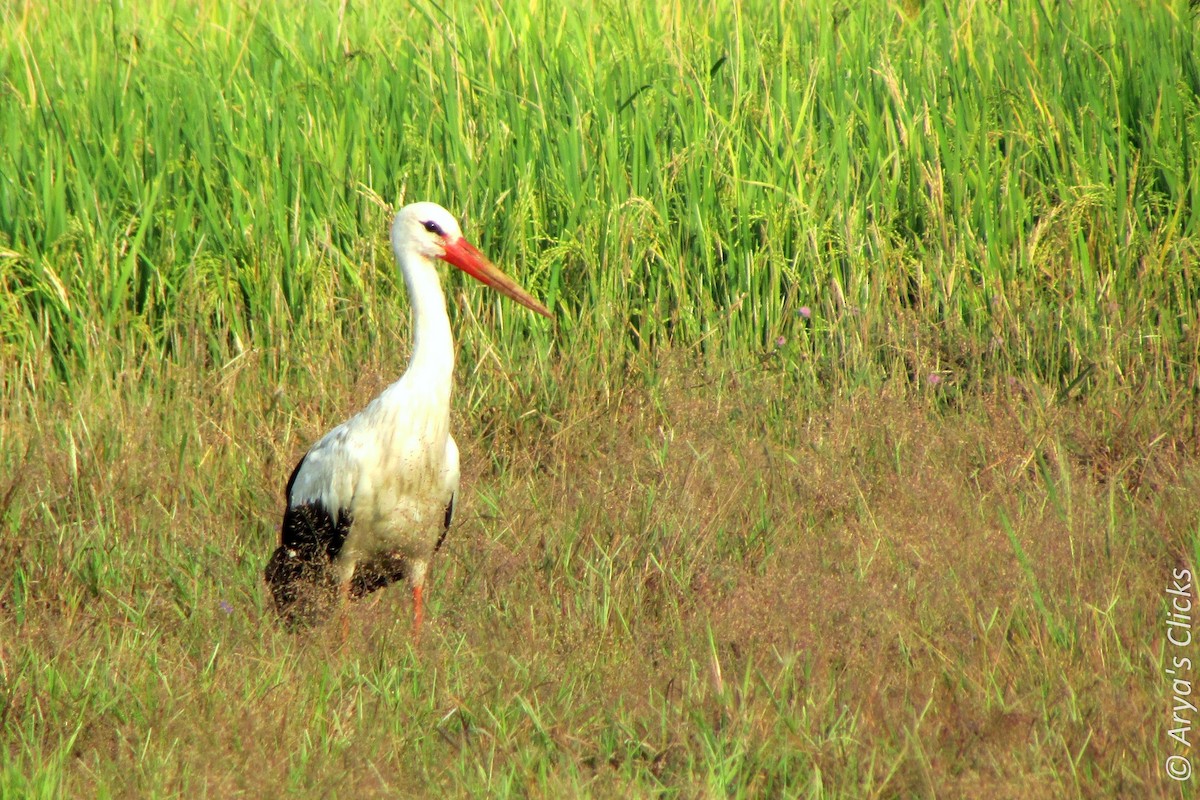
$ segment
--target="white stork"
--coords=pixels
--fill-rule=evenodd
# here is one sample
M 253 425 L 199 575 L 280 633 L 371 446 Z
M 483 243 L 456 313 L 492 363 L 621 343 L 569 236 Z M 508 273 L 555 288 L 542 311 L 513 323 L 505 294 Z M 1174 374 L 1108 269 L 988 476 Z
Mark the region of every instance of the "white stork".
M 459 225 L 450 213 L 435 203 L 423 202 L 405 206 L 397 215 L 391 229 L 391 243 L 406 284 L 412 308 L 413 351 L 406 372 L 359 413 L 326 434 L 304 456 L 289 477 L 280 543 L 264 571 L 278 612 L 290 623 L 313 622 L 323 599 L 336 587 L 344 615 L 348 598 L 362 596 L 406 577 L 412 587 L 415 631 L 419 631 L 423 616 L 422 594 L 429 561 L 440 546 L 451 523 L 459 481 L 459 453 L 449 427 L 454 350 L 447 309 L 436 266 L 438 259 L 449 263 L 545 317 L 552 315 L 462 237 Z

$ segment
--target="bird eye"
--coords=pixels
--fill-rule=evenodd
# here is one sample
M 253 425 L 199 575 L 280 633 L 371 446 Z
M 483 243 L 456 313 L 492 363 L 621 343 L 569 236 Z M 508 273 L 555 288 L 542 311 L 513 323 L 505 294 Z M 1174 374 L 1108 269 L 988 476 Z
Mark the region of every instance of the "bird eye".
M 444 233 L 440 226 L 435 222 L 431 221 L 426 221 L 422 223 L 426 231 L 439 236 L 444 236 Z

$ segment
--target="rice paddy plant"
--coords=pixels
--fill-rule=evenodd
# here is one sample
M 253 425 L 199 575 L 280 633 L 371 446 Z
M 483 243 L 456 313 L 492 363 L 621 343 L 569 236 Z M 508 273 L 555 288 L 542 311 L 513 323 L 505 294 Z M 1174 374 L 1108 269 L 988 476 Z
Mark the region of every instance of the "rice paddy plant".
M 5 8 L 0 227 L 4 286 L 3 341 L 14 365 L 37 359 L 46 338 L 60 380 L 84 369 L 183 356 L 198 333 L 213 364 L 252 347 L 288 354 L 335 332 L 351 346 L 378 346 L 381 325 L 403 328 L 402 300 L 384 238 L 391 207 L 428 196 L 460 210 L 481 242 L 559 308 L 559 329 L 540 333 L 490 300 L 464 294 L 472 318 L 499 319 L 485 347 L 534 342 L 536 352 L 585 347 L 603 364 L 666 345 L 744 359 L 786 340 L 789 368 L 813 358 L 823 385 L 938 373 L 967 386 L 986 386 L 1015 371 L 1063 387 L 1088 370 L 1087 385 L 1134 383 L 1172 394 L 1194 380 L 1195 364 L 1176 355 L 1195 350 L 1196 92 L 1200 89 L 1190 13 L 1184 4 L 1088 2 L 1050 11 L 1040 4 L 968 5 L 711 4 L 706 14 L 677 3 L 538 8 L 476 5 L 377 7 L 325 2 L 297 14 L 290 4 L 77 4 L 62 14 L 31 3 Z M 466 358 L 479 358 L 472 337 L 463 337 Z

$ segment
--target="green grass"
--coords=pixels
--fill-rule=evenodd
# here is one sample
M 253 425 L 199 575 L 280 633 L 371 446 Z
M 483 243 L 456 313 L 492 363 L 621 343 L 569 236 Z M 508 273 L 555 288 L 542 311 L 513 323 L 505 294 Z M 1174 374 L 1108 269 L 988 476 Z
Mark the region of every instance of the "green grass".
M 303 348 L 317 334 L 401 301 L 384 235 L 392 206 L 431 196 L 461 211 L 477 237 L 558 308 L 561 323 L 553 338 L 521 316 L 496 330 L 505 346 L 589 347 L 604 365 L 665 344 L 729 356 L 814 332 L 815 382 L 871 383 L 900 370 L 914 379 L 934 369 L 969 387 L 1018 371 L 1064 388 L 1090 367 L 1084 388 L 1126 385 L 1175 397 L 1195 380 L 1195 365 L 1173 357 L 1195 347 L 1197 183 L 1193 167 L 1199 69 L 1193 21 L 1183 4 L 1083 3 L 1047 12 L 1040 4 L 974 5 L 961 12 L 872 4 L 852 8 L 777 4 L 705 14 L 654 4 L 551 8 L 322 6 L 300 15 L 288 4 L 237 5 L 82 4 L 71 14 L 20 4 L 5 11 L 4 145 L 0 166 L 0 231 L 5 249 L 4 342 L 20 362 L 34 359 L 48 328 L 59 379 L 69 379 L 78 364 L 111 367 L 107 338 L 118 328 L 126 361 L 200 346 L 217 362 L 245 348 Z M 814 309 L 815 332 L 796 321 L 800 305 Z
M 1187 797 L 1193 786 L 1165 778 L 1170 710 L 1163 598 L 1171 571 L 1200 554 L 1199 23 L 1186 2 L 778 3 L 391 4 L 150 2 L 0 5 L 0 796 L 350 795 Z M 455 275 L 446 276 L 459 350 L 455 421 L 464 459 L 464 510 L 433 575 L 429 630 L 418 646 L 408 640 L 403 590 L 355 610 L 350 647 L 276 628 L 261 585 L 290 468 L 307 445 L 400 374 L 408 342 L 407 304 L 385 236 L 394 209 L 424 198 L 458 212 L 468 235 L 557 313 L 553 327 Z

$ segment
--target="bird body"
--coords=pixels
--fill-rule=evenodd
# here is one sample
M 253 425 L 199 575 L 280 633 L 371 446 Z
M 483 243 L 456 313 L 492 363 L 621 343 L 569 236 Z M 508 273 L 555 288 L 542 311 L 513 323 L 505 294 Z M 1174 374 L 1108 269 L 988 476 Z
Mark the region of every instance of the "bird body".
M 549 313 L 462 239 L 458 224 L 447 211 L 434 203 L 417 203 L 403 208 L 392 225 L 392 245 L 408 290 L 412 308 L 413 348 L 408 370 L 365 408 L 316 442 L 294 470 L 286 488 L 287 502 L 279 544 L 264 573 L 279 611 L 290 621 L 311 621 L 318 612 L 323 593 L 336 586 L 344 597 L 358 597 L 406 577 L 413 589 L 416 627 L 422 619 L 422 591 L 430 559 L 442 542 L 451 522 L 459 483 L 459 451 L 449 429 L 454 360 L 453 339 L 435 261 L 445 260 L 547 317 Z

